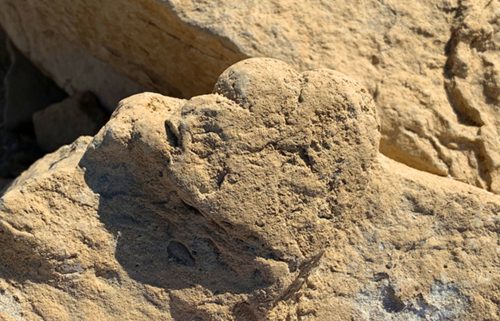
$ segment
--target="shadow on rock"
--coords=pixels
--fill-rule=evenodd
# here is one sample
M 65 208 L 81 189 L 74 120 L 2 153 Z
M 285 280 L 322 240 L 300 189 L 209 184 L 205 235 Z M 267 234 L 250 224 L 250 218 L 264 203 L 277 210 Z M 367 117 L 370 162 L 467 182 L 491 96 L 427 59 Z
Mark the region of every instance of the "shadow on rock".
M 224 228 L 206 218 L 196 209 L 184 203 L 177 195 L 175 191 L 165 189 L 161 197 L 148 192 L 148 186 L 156 182 L 138 182 L 125 166 L 108 165 L 96 160 L 91 152 L 87 152 L 80 163 L 86 170 L 85 179 L 89 187 L 100 196 L 99 217 L 109 231 L 115 235 L 117 240 L 115 257 L 131 278 L 142 283 L 171 290 L 189 288 L 198 285 L 210 290 L 213 294 L 226 293 L 238 294 L 251 292 L 270 285 L 268 266 L 262 264 L 256 261 L 256 249 L 247 246 L 238 240 L 232 239 L 224 233 Z M 159 173 L 157 178 L 160 182 L 163 175 Z

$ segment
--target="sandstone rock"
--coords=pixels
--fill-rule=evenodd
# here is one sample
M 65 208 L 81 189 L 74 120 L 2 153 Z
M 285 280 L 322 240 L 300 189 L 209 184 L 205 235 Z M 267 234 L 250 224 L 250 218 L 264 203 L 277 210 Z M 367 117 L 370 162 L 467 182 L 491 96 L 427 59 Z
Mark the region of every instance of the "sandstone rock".
M 64 145 L 71 143 L 81 136 L 88 136 L 95 135 L 105 123 L 108 117 L 101 107 L 96 96 L 89 92 L 77 94 L 59 103 L 50 106 L 38 112 L 33 115 L 33 121 L 35 132 L 39 146 L 47 152 L 51 152 Z
M 249 56 L 270 56 L 292 63 L 302 70 L 323 67 L 331 68 L 352 76 L 366 86 L 376 101 L 381 120 L 381 150 L 385 155 L 415 168 L 439 175 L 446 176 L 499 193 L 499 189 L 498 60 L 498 1 L 427 0 L 410 3 L 396 0 L 342 1 L 308 1 L 288 0 L 227 2 L 190 0 L 103 2 L 93 1 L 54 1 L 50 3 L 21 0 L 5 0 L 0 5 L 0 21 L 18 46 L 34 61 L 48 70 L 57 82 L 69 92 L 76 90 L 93 90 L 109 107 L 124 90 L 117 90 L 116 81 L 107 81 L 118 73 L 108 71 L 114 68 L 146 89 L 172 95 L 188 97 L 208 92 L 221 71 L 233 63 Z M 88 72 L 79 66 L 92 66 Z
M 47 3 L 7 0 L 0 3 L 0 23 L 15 43 L 33 62 L 49 72 L 57 83 L 70 94 L 80 91 L 90 91 L 96 93 L 104 105 L 112 111 L 120 100 L 135 93 L 151 90 L 175 96 L 187 96 L 209 92 L 218 75 L 231 64 L 244 58 L 229 41 L 195 26 L 191 26 L 181 20 L 176 14 L 176 8 L 167 2 L 143 0 L 122 2 L 110 1 L 72 1 L 58 0 Z
M 470 153 L 475 153 L 477 162 L 477 168 L 480 178 L 476 184 L 500 194 L 500 97 L 500 29 L 499 14 L 500 6 L 497 1 L 479 1 L 477 2 L 464 2 L 457 13 L 458 17 L 452 29 L 452 36 L 448 45 L 448 59 L 445 67 L 446 77 L 445 87 L 451 105 L 457 115 L 459 123 L 465 124 L 470 128 L 468 132 L 464 131 L 462 146 L 469 146 Z M 476 173 L 466 173 L 465 167 L 460 164 L 472 158 L 464 158 L 460 155 L 453 155 L 454 161 L 458 166 L 450 168 L 452 175 L 461 171 L 470 177 L 467 181 L 472 181 Z
M 38 161 L 11 185 L 0 201 L 0 279 L 0 314 L 23 320 L 145 320 L 494 320 L 498 314 L 497 223 L 500 206 L 499 196 L 471 186 L 406 167 L 378 153 L 379 132 L 373 100 L 361 86 L 337 72 L 325 69 L 300 73 L 282 62 L 269 59 L 248 59 L 229 68 L 217 80 L 213 94 L 183 100 L 147 93 L 123 100 L 110 121 L 93 139 L 85 136 Z

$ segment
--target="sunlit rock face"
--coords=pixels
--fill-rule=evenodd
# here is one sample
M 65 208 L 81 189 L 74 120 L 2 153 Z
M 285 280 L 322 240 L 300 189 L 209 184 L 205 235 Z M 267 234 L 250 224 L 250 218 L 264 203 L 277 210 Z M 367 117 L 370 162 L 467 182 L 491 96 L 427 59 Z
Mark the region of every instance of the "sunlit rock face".
M 0 200 L 0 317 L 7 320 L 145 320 L 458 320 L 494 319 L 497 313 L 496 216 L 500 209 L 500 200 L 496 195 L 449 178 L 444 178 L 407 167 L 379 154 L 379 128 L 373 99 L 361 86 L 341 73 L 325 69 L 301 72 L 280 61 L 265 58 L 244 60 L 225 70 L 216 81 L 213 93 L 185 100 L 149 93 L 137 95 L 122 101 L 109 122 L 95 137 L 84 137 L 44 157 L 12 183 Z

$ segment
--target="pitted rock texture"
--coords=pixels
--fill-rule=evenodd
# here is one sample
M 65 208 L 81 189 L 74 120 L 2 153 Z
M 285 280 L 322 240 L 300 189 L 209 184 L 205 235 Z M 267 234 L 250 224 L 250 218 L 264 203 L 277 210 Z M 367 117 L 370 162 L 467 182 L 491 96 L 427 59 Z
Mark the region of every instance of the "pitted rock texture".
M 209 92 L 221 72 L 232 64 L 247 57 L 275 57 L 290 63 L 302 70 L 326 67 L 350 75 L 368 89 L 376 102 L 381 122 L 381 152 L 391 158 L 415 168 L 442 176 L 450 176 L 460 181 L 499 193 L 500 180 L 498 84 L 499 2 L 489 0 L 427 0 L 408 2 L 395 0 L 343 1 L 309 1 L 287 0 L 229 2 L 225 1 L 171 0 L 161 1 L 147 0 L 118 2 L 5 0 L 0 3 L 0 21 L 19 48 L 69 92 L 91 90 L 111 109 L 115 101 L 140 88 L 170 95 L 186 97 Z
M 251 59 L 232 66 L 219 77 L 213 94 L 183 100 L 147 93 L 124 99 L 107 125 L 93 138 L 85 137 L 43 158 L 12 183 L 0 200 L 0 317 L 11 320 L 375 320 L 494 320 L 498 313 L 498 260 L 496 249 L 500 200 L 496 195 L 477 188 L 406 167 L 378 153 L 379 132 L 372 98 L 355 82 L 330 69 L 299 73 L 284 63 L 269 59 Z
M 171 163 L 168 170 L 181 194 L 186 194 L 184 201 L 224 226 L 226 231 L 245 239 L 261 233 L 257 239 L 272 248 L 271 256 L 285 259 L 289 264 L 317 254 L 328 240 L 329 221 L 339 217 L 341 213 L 353 206 L 353 200 L 362 195 L 369 171 L 377 154 L 378 145 L 377 122 L 372 101 L 357 84 L 329 70 L 312 71 L 299 74 L 284 63 L 268 59 L 255 60 L 251 59 L 237 64 L 222 74 L 215 88 L 215 95 L 193 98 L 181 108 L 180 114 L 167 121 L 168 130 L 173 136 L 175 149 L 167 157 Z M 230 100 L 216 95 L 221 94 Z
M 458 136 L 463 143 L 457 145 L 462 147 L 469 153 L 468 160 L 478 168 L 479 178 L 475 178 L 477 186 L 482 186 L 496 193 L 500 193 L 500 69 L 500 6 L 498 1 L 480 2 L 467 2 L 463 1 L 457 12 L 457 18 L 452 28 L 452 35 L 446 49 L 448 58 L 445 68 L 445 88 L 451 105 L 457 115 L 458 122 L 467 126 Z M 467 181 L 474 181 L 475 173 L 465 170 L 465 166 L 451 166 L 451 174 L 461 172 L 468 177 Z M 442 135 L 445 143 L 450 140 L 449 135 Z M 460 164 L 460 161 L 448 163 Z

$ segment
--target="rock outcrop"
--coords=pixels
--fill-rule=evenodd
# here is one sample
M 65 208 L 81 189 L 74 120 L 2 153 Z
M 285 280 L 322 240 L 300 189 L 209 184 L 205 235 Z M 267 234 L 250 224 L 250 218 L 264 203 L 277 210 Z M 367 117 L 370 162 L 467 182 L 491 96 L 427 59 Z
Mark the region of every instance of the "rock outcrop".
M 32 115 L 48 105 L 62 100 L 66 94 L 44 75 L 25 57 L 11 44 L 2 30 L 0 30 L 0 83 L 0 179 L 17 177 L 20 173 L 26 169 L 43 154 L 38 146 L 33 132 Z
M 452 320 L 494 320 L 498 314 L 499 283 L 497 250 L 499 197 L 481 189 L 407 167 L 379 154 L 379 131 L 374 102 L 365 89 L 341 74 L 327 69 L 299 72 L 282 62 L 270 59 L 249 59 L 232 66 L 217 79 L 213 93 L 184 100 L 146 93 L 123 100 L 108 124 L 94 138 L 84 137 L 41 159 L 10 185 L 0 202 L 0 318 L 18 320 Z
M 409 3 L 395 0 L 343 1 L 300 1 L 296 0 L 246 1 L 236 4 L 225 1 L 146 0 L 121 2 L 4 0 L 0 4 L 0 21 L 19 48 L 47 72 L 68 92 L 89 90 L 96 93 L 108 108 L 113 108 L 117 100 L 141 89 L 151 90 L 170 95 L 186 97 L 209 92 L 222 70 L 245 57 L 260 56 L 275 57 L 293 64 L 302 70 L 325 67 L 340 71 L 355 78 L 368 88 L 377 105 L 381 121 L 381 152 L 387 156 L 417 169 L 445 176 L 498 193 L 500 181 L 498 79 L 499 8 L 498 1 L 482 0 L 426 0 Z
M 113 110 L 120 99 L 147 90 L 155 91 L 174 96 L 187 96 L 210 92 L 218 75 L 231 64 L 245 58 L 230 42 L 201 28 L 187 24 L 178 17 L 176 9 L 168 2 L 152 0 L 146 0 L 119 2 L 115 1 L 71 1 L 59 0 L 47 2 L 19 1 L 6 0 L 0 3 L 0 23 L 14 42 L 33 62 L 52 75 L 53 79 L 69 94 L 80 91 L 90 91 L 97 94 L 102 102 L 108 109 Z
M 46 152 L 52 152 L 64 145 L 70 144 L 81 136 L 92 136 L 96 134 L 109 118 L 103 109 L 95 95 L 90 92 L 79 93 L 60 102 L 49 106 L 44 109 L 33 114 L 32 118 L 38 145 Z

